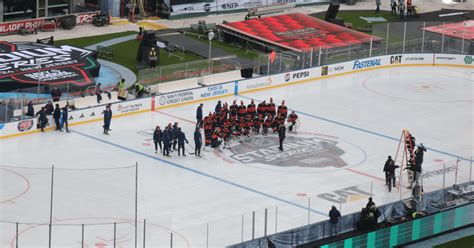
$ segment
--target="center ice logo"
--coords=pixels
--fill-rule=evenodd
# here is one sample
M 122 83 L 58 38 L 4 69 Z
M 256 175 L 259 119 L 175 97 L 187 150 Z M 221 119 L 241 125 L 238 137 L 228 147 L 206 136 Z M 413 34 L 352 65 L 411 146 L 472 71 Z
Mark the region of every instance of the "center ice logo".
M 348 165 L 340 158 L 345 152 L 337 146 L 337 142 L 333 141 L 314 137 L 309 138 L 289 136 L 285 140 L 283 153 L 278 150 L 279 145 L 278 141 L 278 137 L 274 136 L 268 137 L 252 137 L 250 141 L 245 141 L 229 150 L 231 153 L 230 157 L 245 164 L 256 163 L 282 167 L 307 167 L 314 168 L 335 167 L 339 168 Z

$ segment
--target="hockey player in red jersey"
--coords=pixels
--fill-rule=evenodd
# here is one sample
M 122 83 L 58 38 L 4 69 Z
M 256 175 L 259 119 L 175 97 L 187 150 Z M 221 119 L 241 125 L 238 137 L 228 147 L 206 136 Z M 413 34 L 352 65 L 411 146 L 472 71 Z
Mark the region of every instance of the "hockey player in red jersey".
M 252 99 L 250 104 L 248 104 L 247 109 L 247 114 L 250 114 L 250 116 L 252 119 L 254 115 L 255 116 L 257 112 L 256 107 L 256 106 L 253 99 Z
M 287 118 L 288 110 L 285 104 L 285 101 L 282 101 L 282 103 L 278 108 L 278 115 L 280 115 L 285 119 Z
M 258 114 L 259 115 L 255 115 L 253 119 L 253 130 L 255 134 L 259 134 L 260 130 L 263 120 L 263 119 L 262 115 Z
M 266 101 L 262 101 L 264 102 L 259 103 L 257 109 L 257 113 L 263 117 L 265 117 L 267 109 Z
M 273 123 L 273 119 L 272 115 L 268 115 L 265 120 L 262 126 L 262 134 L 266 135 L 267 133 L 268 135 L 268 128 L 271 128 Z
M 239 118 L 239 119 L 244 117 L 246 115 L 247 111 L 246 106 L 245 106 L 243 101 L 241 101 L 241 105 L 238 106 L 237 111 L 237 115 Z
M 273 104 L 273 99 L 271 98 L 270 97 L 270 101 L 267 105 L 267 111 L 266 111 L 268 115 L 276 116 L 276 107 L 274 103 Z
M 237 112 L 238 106 L 236 102 L 236 100 L 234 100 L 232 105 L 229 108 L 230 116 L 237 116 Z
M 245 135 L 250 136 L 250 131 L 252 130 L 253 124 L 253 119 L 251 115 L 249 114 L 248 113 L 244 119 L 245 123 Z
M 289 130 L 290 132 L 293 131 L 295 124 L 296 126 L 296 122 L 298 119 L 298 115 L 294 112 L 296 111 L 292 111 L 290 115 L 288 117 L 287 121 L 289 124 Z
M 204 118 L 203 122 L 204 130 L 205 142 L 205 146 L 209 146 L 211 142 L 210 140 L 212 129 L 213 128 L 212 125 L 213 120 L 212 119 L 212 113 L 208 113 L 210 114 Z

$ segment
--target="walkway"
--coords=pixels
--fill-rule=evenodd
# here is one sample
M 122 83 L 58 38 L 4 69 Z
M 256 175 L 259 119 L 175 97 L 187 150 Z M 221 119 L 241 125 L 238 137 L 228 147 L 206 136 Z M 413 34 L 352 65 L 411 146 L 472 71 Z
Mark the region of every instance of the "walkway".
M 98 62 L 102 65 L 109 67 L 119 72 L 120 72 L 121 76 L 125 79 L 126 85 L 127 87 L 132 85 L 133 84 L 137 81 L 137 78 L 134 72 L 127 68 L 119 64 L 114 63 L 106 60 L 99 59 Z M 110 46 L 131 40 L 136 39 L 136 35 L 134 34 L 135 35 L 130 35 L 116 38 L 105 41 L 85 47 L 86 49 L 95 50 L 97 49 L 97 46 Z
M 86 49 L 95 50 L 96 50 L 97 46 L 110 46 L 124 42 L 131 40 L 136 39 L 136 34 L 132 34 L 134 35 L 122 36 L 124 37 L 119 37 L 105 41 L 95 44 L 85 47 Z

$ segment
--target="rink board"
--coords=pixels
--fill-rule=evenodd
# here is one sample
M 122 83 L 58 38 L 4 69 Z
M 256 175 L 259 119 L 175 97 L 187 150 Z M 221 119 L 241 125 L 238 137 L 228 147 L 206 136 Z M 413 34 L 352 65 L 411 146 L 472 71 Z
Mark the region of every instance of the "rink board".
M 113 118 L 111 135 L 102 135 L 101 121 L 71 128 L 72 133 L 49 132 L 3 140 L 1 172 L 4 188 L 2 200 L 2 246 L 15 247 L 15 222 L 20 222 L 19 246 L 47 246 L 49 214 L 51 173 L 51 163 L 54 163 L 53 247 L 70 247 L 81 242 L 81 224 L 85 224 L 85 241 L 88 246 L 103 242 L 111 245 L 113 222 L 118 222 L 117 236 L 122 247 L 133 247 L 134 221 L 135 165 L 138 161 L 138 246 L 142 247 L 143 227 L 146 218 L 146 247 L 169 247 L 170 231 L 174 234 L 174 247 L 222 247 L 252 238 L 252 217 L 255 212 L 255 237 L 263 236 L 265 215 L 269 234 L 307 225 L 327 218 L 327 212 L 333 204 L 345 214 L 361 210 L 370 195 L 378 205 L 409 197 L 410 191 L 404 187 L 388 193 L 384 183 L 382 168 L 387 154 L 395 154 L 401 130 L 406 127 L 429 149 L 425 155 L 423 185 L 426 192 L 469 180 L 469 158 L 472 151 L 472 119 L 471 115 L 473 74 L 468 69 L 452 67 L 412 66 L 376 70 L 384 65 L 362 60 L 344 65 L 349 74 L 355 64 L 362 73 L 330 78 L 343 71 L 341 67 L 327 68 L 328 76 L 319 76 L 324 70 L 311 74 L 317 81 L 293 80 L 269 85 L 259 84 L 245 92 L 233 82 L 221 87 L 192 89 L 184 94 L 172 93 L 161 106 L 158 97 L 124 102 L 113 108 L 114 114 L 128 118 Z M 249 137 L 233 148 L 216 151 L 206 149 L 201 160 L 192 156 L 180 157 L 174 152 L 170 158 L 155 154 L 151 135 L 155 126 L 179 122 L 191 143 L 185 147 L 191 149 L 197 103 L 204 102 L 204 113 L 213 110 L 218 99 L 228 103 L 233 101 L 268 100 L 271 96 L 278 105 L 284 99 L 289 109 L 297 111 L 302 123 L 297 135 L 288 132 L 285 142 L 285 153 L 271 151 L 277 140 L 276 135 Z M 103 108 L 97 106 L 72 115 L 80 123 L 97 121 Z M 390 56 L 387 61 L 396 64 L 401 58 Z M 406 187 L 407 177 L 403 172 L 401 184 Z M 403 113 L 404 118 L 393 118 L 398 113 Z M 291 160 L 279 154 L 291 154 Z M 294 72 L 303 77 L 308 73 Z M 292 87 L 278 88 L 292 83 Z
M 112 110 L 115 117 L 125 116 L 131 114 L 163 108 L 187 104 L 193 104 L 203 101 L 212 100 L 227 96 L 243 94 L 256 91 L 308 82 L 333 76 L 343 75 L 351 73 L 397 66 L 459 66 L 463 67 L 474 68 L 473 56 L 467 55 L 441 54 L 401 54 L 397 55 L 390 55 L 368 58 L 290 72 L 230 82 L 226 82 L 216 85 L 179 91 L 141 99 L 122 102 L 112 104 Z M 37 132 L 39 131 L 36 127 L 37 121 L 36 118 L 5 123 L 0 125 L 0 139 Z M 71 111 L 69 124 L 74 125 L 102 120 L 102 113 L 106 106 L 95 107 Z M 53 123 L 51 119 L 49 123 Z

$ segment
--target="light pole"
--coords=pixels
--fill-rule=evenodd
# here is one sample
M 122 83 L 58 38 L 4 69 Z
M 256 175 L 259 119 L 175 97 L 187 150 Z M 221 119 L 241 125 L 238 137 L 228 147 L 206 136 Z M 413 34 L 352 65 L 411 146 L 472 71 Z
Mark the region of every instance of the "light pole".
M 211 69 L 211 62 L 212 52 L 211 54 L 212 48 L 212 39 L 213 39 L 215 35 L 213 31 L 211 29 L 208 34 L 209 46 L 209 57 L 208 55 L 209 61 L 209 73 L 212 74 Z

